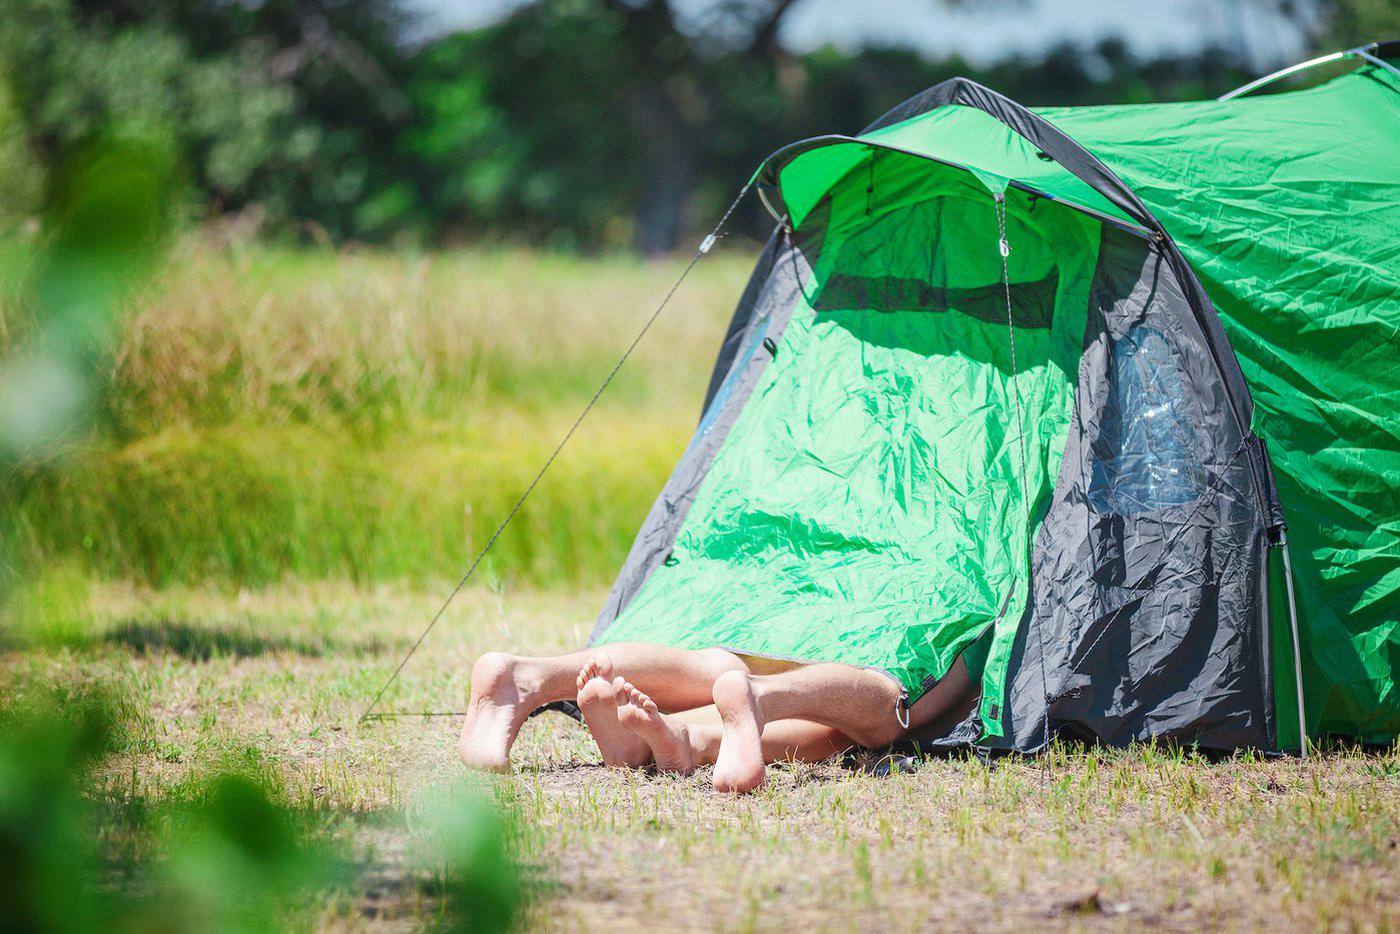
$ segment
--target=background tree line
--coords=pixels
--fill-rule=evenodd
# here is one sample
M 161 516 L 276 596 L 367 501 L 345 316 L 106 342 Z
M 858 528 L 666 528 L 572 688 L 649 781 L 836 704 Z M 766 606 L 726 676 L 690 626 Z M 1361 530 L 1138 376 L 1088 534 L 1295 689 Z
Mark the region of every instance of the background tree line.
M 10 0 L 0 29 L 0 222 L 14 223 L 39 214 L 64 153 L 104 136 L 131 137 L 164 150 L 183 170 L 183 200 L 192 219 L 236 218 L 266 234 L 330 240 L 441 242 L 486 235 L 584 249 L 632 246 L 646 253 L 666 252 L 717 212 L 762 156 L 783 142 L 821 132 L 855 130 L 909 94 L 956 74 L 968 75 L 1028 104 L 1071 104 L 1182 99 L 1216 94 L 1249 78 L 1242 63 L 1219 50 L 1142 62 L 1119 41 L 1051 48 L 1043 57 L 979 67 L 955 57 L 934 61 L 902 49 L 786 51 L 777 38 L 793 0 L 742 0 L 714 5 L 705 23 L 680 23 L 667 0 L 535 0 L 491 27 L 418 41 L 414 20 L 397 0 L 268 0 L 259 4 L 209 0 Z M 1236 0 L 1271 4 L 1297 20 L 1319 48 L 1400 33 L 1399 14 L 1388 0 Z M 742 220 L 757 230 L 762 222 L 755 212 Z

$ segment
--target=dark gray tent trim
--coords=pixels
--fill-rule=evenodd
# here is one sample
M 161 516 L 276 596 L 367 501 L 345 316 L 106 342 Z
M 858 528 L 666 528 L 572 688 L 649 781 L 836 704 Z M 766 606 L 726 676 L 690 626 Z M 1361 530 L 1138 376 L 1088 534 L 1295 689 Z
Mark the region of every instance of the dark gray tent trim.
M 667 559 L 676 536 L 704 477 L 768 362 L 772 359 L 770 347 L 775 347 L 798 303 L 802 278 L 808 275 L 803 257 L 783 228 L 779 228 L 769 239 L 732 318 L 713 371 L 699 425 L 687 449 L 645 519 L 597 621 L 589 641 L 594 640 L 618 617 L 660 564 Z

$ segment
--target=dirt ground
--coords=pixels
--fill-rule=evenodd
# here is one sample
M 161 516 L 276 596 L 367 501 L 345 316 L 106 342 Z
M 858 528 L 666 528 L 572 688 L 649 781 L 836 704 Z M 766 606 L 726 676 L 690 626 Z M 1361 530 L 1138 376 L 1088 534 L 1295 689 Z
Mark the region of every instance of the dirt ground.
M 290 586 L 257 594 L 105 588 L 91 595 L 86 635 L 63 648 L 11 652 L 2 660 L 5 677 L 108 681 L 125 686 L 138 717 L 130 747 L 110 769 L 111 782 L 132 782 L 149 795 L 232 756 L 257 755 L 276 765 L 296 799 L 314 807 L 355 847 L 361 869 L 354 899 L 326 908 L 324 929 L 414 929 L 431 920 L 433 906 L 412 883 L 407 863 L 418 803 L 435 788 L 472 782 L 493 796 L 510 823 L 530 895 L 526 924 L 542 930 L 823 930 L 1195 928 L 1395 930 L 1400 919 L 1400 753 L 1335 752 L 1305 760 L 1242 756 L 1216 763 L 1156 747 L 1113 752 L 1059 749 L 1047 759 L 1001 761 L 990 767 L 968 757 L 926 760 L 913 771 L 880 777 L 842 764 L 776 766 L 761 793 L 737 799 L 712 792 L 707 769 L 685 778 L 605 769 L 583 728 L 559 714 L 528 722 L 516 747 L 514 774 L 490 779 L 468 774 L 455 759 L 456 716 L 414 717 L 356 726 L 356 718 L 435 608 L 436 591 Z M 464 594 L 389 694 L 392 710 L 421 712 L 462 710 L 471 660 L 487 648 L 556 653 L 582 644 L 601 594 L 504 593 L 484 589 Z

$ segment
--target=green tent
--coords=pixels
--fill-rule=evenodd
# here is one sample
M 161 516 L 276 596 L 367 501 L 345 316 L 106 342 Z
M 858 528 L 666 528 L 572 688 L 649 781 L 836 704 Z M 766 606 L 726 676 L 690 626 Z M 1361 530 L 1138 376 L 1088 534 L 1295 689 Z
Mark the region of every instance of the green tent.
M 594 642 L 639 640 L 789 659 L 846 662 L 888 672 L 914 701 L 964 656 L 983 690 L 973 717 L 934 741 L 1036 750 L 1055 732 L 1111 744 L 1164 736 L 1215 748 L 1300 749 L 1300 710 L 1308 732 L 1390 743 L 1400 730 L 1400 337 L 1400 45 L 1353 49 L 1361 67 L 1311 90 L 1206 102 L 1029 110 L 963 78 L 913 96 L 856 137 L 822 136 L 779 149 L 757 172 L 758 189 L 779 221 L 726 333 L 697 432 L 641 529 L 594 631 Z

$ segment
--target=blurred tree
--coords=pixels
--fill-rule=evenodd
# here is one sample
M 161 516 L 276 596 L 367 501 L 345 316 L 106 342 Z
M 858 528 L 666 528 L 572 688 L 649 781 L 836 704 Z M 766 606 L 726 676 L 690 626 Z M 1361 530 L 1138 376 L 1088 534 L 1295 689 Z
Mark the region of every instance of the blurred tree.
M 794 0 L 732 0 L 714 5 L 692 33 L 684 32 L 669 0 L 603 0 L 603 5 L 621 18 L 622 65 L 633 78 L 627 90 L 627 124 L 642 144 L 635 236 L 636 247 L 646 255 L 669 251 L 676 246 L 684 224 L 684 208 L 699 179 L 709 140 L 722 131 L 728 117 L 760 116 L 734 112 L 746 102 L 769 101 L 782 97 L 776 86 L 779 71 L 788 56 L 777 41 L 779 27 Z
M 246 190 L 279 141 L 275 122 L 291 109 L 289 92 L 258 74 L 247 50 L 202 61 L 195 58 L 187 42 L 168 24 L 154 22 L 138 27 L 117 29 L 104 17 L 85 19 L 80 9 L 61 0 L 14 0 L 6 17 L 0 19 L 0 68 L 8 79 L 15 106 L 26 123 L 28 144 L 40 164 L 52 166 L 62 163 L 65 154 L 101 135 L 110 138 L 138 138 L 190 153 L 197 190 L 219 200 Z
M 852 131 L 904 97 L 954 74 L 966 74 L 1027 103 L 1074 104 L 1195 97 L 1218 93 L 1246 79 L 1238 59 L 1213 50 L 1156 60 L 1139 59 L 1120 41 L 1057 48 L 980 69 L 956 57 L 932 62 L 909 50 L 868 48 L 852 54 L 830 48 L 794 55 L 777 41 L 794 0 L 716 0 L 700 5 L 661 0 L 527 0 L 497 24 L 413 45 L 413 21 L 399 0 L 10 0 L 0 29 L 0 216 L 31 216 L 42 202 L 47 168 L 97 134 L 157 139 L 183 162 L 190 203 L 204 215 L 246 211 L 270 229 L 330 240 L 504 235 L 582 249 L 631 244 L 645 253 L 664 252 L 720 210 L 760 158 L 785 141 L 820 132 Z M 1317 44 L 1331 46 L 1397 30 L 1393 0 L 1229 0 L 1256 3 L 1298 18 Z M 765 225 L 755 208 L 747 205 L 738 222 L 756 234 Z M 993 3 L 997 0 L 926 0 L 930 16 L 943 4 Z
M 1372 41 L 1400 40 L 1400 5 L 1393 0 L 1232 0 L 1236 2 L 1254 3 L 1281 14 L 1294 24 L 1305 37 L 1310 48 L 1318 54 L 1353 47 Z
M 516 228 L 526 237 L 566 246 L 591 245 L 613 238 L 608 234 L 619 204 L 628 203 L 629 173 L 635 169 L 635 140 L 623 126 L 619 100 L 628 82 L 618 59 L 616 21 L 609 15 L 589 15 L 587 1 L 531 5 L 500 25 L 477 32 L 450 35 L 426 46 L 415 58 L 415 75 L 407 90 L 420 119 L 402 140 L 403 152 L 420 166 L 419 197 L 440 222 Z
M 276 223 L 308 221 L 334 236 L 372 235 L 400 221 L 394 206 L 404 184 L 395 159 L 394 137 L 409 122 L 410 108 L 397 87 L 408 59 L 401 38 L 409 20 L 391 0 L 341 0 L 333 4 L 309 4 L 288 0 L 248 4 L 208 0 L 98 3 L 91 0 L 13 0 L 0 23 L 0 67 L 26 124 L 28 141 L 41 164 L 54 164 L 64 150 L 101 133 L 164 137 L 184 158 L 198 203 L 214 212 L 238 210 L 254 203 Z
M 636 248 L 649 255 L 673 249 L 685 225 L 685 207 L 713 156 L 740 145 L 753 120 L 768 119 L 779 106 L 775 72 L 783 55 L 776 41 L 776 29 L 792 0 L 716 3 L 703 23 L 682 24 L 667 0 L 539 0 L 517 9 L 505 22 L 476 34 L 449 36 L 420 52 L 416 104 L 438 115 L 449 114 L 447 132 L 418 132 L 409 143 L 417 154 L 437 166 L 449 141 L 489 155 L 500 171 L 449 170 L 448 197 L 478 211 L 515 211 L 528 223 L 558 224 L 577 242 L 617 240 L 617 203 L 633 204 L 630 226 Z M 486 185 L 472 194 L 466 176 L 470 172 Z M 471 75 L 464 91 L 459 75 Z
M 43 170 L 31 148 L 24 117 L 15 103 L 13 92 L 0 80 L 0 233 L 4 233 L 4 228 L 37 215 L 42 201 L 43 183 Z M 3 345 L 3 325 L 0 323 L 0 346 Z
M 1193 97 L 1223 91 L 1249 77 L 1215 49 L 1173 59 L 1143 61 L 1114 39 L 1088 49 L 1064 44 L 1037 60 L 1015 60 L 982 70 L 957 57 L 931 62 L 912 50 L 870 48 L 852 55 L 829 48 L 794 56 L 776 42 L 781 21 L 793 4 L 774 0 L 742 0 L 707 5 L 703 14 L 683 20 L 666 0 L 534 0 L 494 27 L 438 39 L 417 53 L 409 93 L 420 120 L 406 136 L 406 154 L 421 166 L 419 199 L 442 226 L 459 217 L 476 226 L 516 226 L 526 238 L 587 247 L 629 241 L 644 254 L 664 253 L 721 209 L 765 154 L 788 140 L 825 132 L 853 132 L 909 94 L 957 74 L 972 76 L 1028 104 L 1075 104 Z M 750 204 L 737 223 L 759 236 L 767 223 Z

